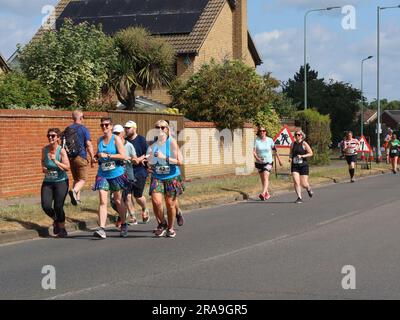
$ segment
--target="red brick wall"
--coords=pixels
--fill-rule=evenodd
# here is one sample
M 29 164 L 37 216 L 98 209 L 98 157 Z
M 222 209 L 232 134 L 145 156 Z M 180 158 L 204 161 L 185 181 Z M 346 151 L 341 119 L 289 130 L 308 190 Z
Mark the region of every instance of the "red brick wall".
M 46 135 L 48 128 L 60 128 L 60 130 L 64 130 L 66 126 L 72 123 L 70 111 L 40 111 L 18 110 L 0 110 L 0 198 L 28 195 L 39 195 L 43 176 L 41 169 L 41 150 L 48 142 Z M 101 117 L 108 116 L 108 113 L 86 112 L 85 115 L 84 125 L 86 125 L 90 131 L 95 146 L 97 138 L 101 135 L 99 124 Z M 90 187 L 93 183 L 97 171 L 97 167 L 89 170 L 89 176 L 86 187 Z M 72 177 L 69 173 L 70 179 L 72 183 Z

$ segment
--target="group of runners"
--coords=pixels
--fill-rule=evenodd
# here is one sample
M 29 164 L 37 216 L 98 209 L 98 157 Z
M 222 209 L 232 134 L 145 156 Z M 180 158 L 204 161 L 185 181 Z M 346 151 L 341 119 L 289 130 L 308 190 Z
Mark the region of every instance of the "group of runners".
M 43 210 L 53 221 L 53 231 L 56 236 L 62 238 L 66 237 L 64 204 L 68 193 L 71 199 L 71 203 L 76 206 L 81 203 L 81 191 L 87 180 L 87 168 L 89 164 L 93 167 L 97 164 L 98 170 L 93 190 L 99 192 L 99 227 L 94 232 L 93 236 L 102 239 L 107 237 L 105 228 L 108 214 L 108 200 L 111 193 L 112 205 L 118 213 L 117 225 L 120 229 L 120 237 L 128 237 L 128 224 L 138 224 L 135 214 L 134 199 L 141 208 L 142 223 L 148 223 L 150 219 L 149 211 L 146 204 L 146 199 L 143 195 L 148 174 L 151 174 L 149 193 L 152 201 L 153 209 L 157 224 L 157 228 L 153 231 L 156 237 L 176 237 L 174 227 L 175 219 L 180 227 L 184 224 L 183 214 L 179 207 L 177 197 L 185 191 L 179 167 L 182 163 L 182 157 L 177 142 L 171 135 L 169 124 L 164 120 L 160 120 L 155 123 L 156 136 L 153 143 L 149 146 L 144 137 L 137 134 L 137 124 L 133 121 L 129 121 L 124 125 L 113 125 L 111 118 L 102 118 L 100 124 L 103 135 L 98 138 L 96 153 L 92 144 L 89 131 L 82 123 L 84 117 L 82 111 L 74 111 L 72 115 L 74 123 L 62 132 L 57 128 L 48 129 L 47 136 L 49 143 L 43 148 L 42 157 L 42 170 L 45 175 L 41 190 L 41 201 Z M 73 189 L 69 190 L 68 170 L 73 174 Z M 164 217 L 163 198 L 165 199 L 167 218 Z
M 47 136 L 49 143 L 43 148 L 41 161 L 44 178 L 41 190 L 41 202 L 43 210 L 53 221 L 53 230 L 55 235 L 61 238 L 66 237 L 64 204 L 68 193 L 73 206 L 81 204 L 81 191 L 87 181 L 88 165 L 99 167 L 93 189 L 99 193 L 99 228 L 95 230 L 93 236 L 102 239 L 107 238 L 106 227 L 108 212 L 108 200 L 118 215 L 116 225 L 120 230 L 120 237 L 128 237 L 128 226 L 138 224 L 135 214 L 135 202 L 140 206 L 142 223 L 149 223 L 150 217 L 144 194 L 145 185 L 149 174 L 151 175 L 149 189 L 154 215 L 158 227 L 153 231 L 156 237 L 176 237 L 174 226 L 175 220 L 180 227 L 184 224 L 184 219 L 178 203 L 178 197 L 184 193 L 184 186 L 180 168 L 183 160 L 178 144 L 171 134 L 171 129 L 168 122 L 164 120 L 157 121 L 154 127 L 156 134 L 153 142 L 149 146 L 145 138 L 137 134 L 137 124 L 133 121 L 129 121 L 123 125 L 113 124 L 111 118 L 102 118 L 100 124 L 103 135 L 97 139 L 96 151 L 91 141 L 90 132 L 82 123 L 84 116 L 80 110 L 72 113 L 73 123 L 62 132 L 57 128 L 48 129 Z M 294 203 L 303 203 L 302 189 L 305 189 L 309 197 L 313 197 L 314 193 L 309 183 L 309 158 L 313 156 L 313 152 L 309 144 L 305 141 L 306 135 L 301 129 L 297 129 L 294 134 L 295 139 L 290 148 L 289 159 L 294 188 L 297 198 Z M 259 126 L 253 151 L 255 166 L 260 175 L 262 190 L 259 195 L 260 201 L 267 201 L 271 196 L 269 192 L 269 178 L 276 158 L 280 166 L 283 165 L 272 138 L 269 137 L 266 128 Z M 355 169 L 360 142 L 353 137 L 353 133 L 349 131 L 341 143 L 341 150 L 348 164 L 350 182 L 354 182 Z M 397 166 L 400 150 L 400 143 L 396 134 L 392 133 L 386 144 L 388 155 L 391 160 L 393 173 L 397 174 Z M 72 189 L 69 190 L 68 170 L 72 172 L 73 180 Z M 165 219 L 163 198 L 165 202 L 167 216 Z
M 308 179 L 309 177 L 309 164 L 307 159 L 313 156 L 313 152 L 310 146 L 305 140 L 305 134 L 302 130 L 298 129 L 294 133 L 295 141 L 290 145 L 289 159 L 294 188 L 297 198 L 294 203 L 302 203 L 302 189 L 306 190 L 310 198 L 313 197 L 314 193 L 310 186 Z M 253 151 L 255 162 L 255 166 L 259 173 L 262 187 L 262 191 L 258 197 L 263 201 L 269 200 L 271 196 L 268 190 L 269 186 L 269 177 L 274 165 L 274 157 L 282 167 L 282 161 L 277 151 L 273 139 L 269 137 L 266 128 L 259 126 Z M 351 184 L 355 182 L 354 178 L 355 174 L 357 160 L 357 156 L 360 146 L 359 140 L 355 139 L 352 132 L 348 131 L 340 144 L 342 154 L 348 165 L 348 170 Z M 387 156 L 387 161 L 391 163 L 393 173 L 397 174 L 398 163 L 400 154 L 400 142 L 397 138 L 397 135 L 392 131 L 386 139 L 385 148 Z

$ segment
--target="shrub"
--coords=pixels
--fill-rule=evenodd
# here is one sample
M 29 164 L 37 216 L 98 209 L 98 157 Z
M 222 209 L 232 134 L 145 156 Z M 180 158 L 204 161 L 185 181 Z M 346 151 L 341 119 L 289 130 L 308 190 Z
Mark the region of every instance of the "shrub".
M 47 89 L 37 81 L 34 80 L 30 81 L 22 74 L 13 72 L 0 76 L 0 109 L 7 109 L 12 107 L 17 108 L 32 108 L 35 106 L 42 106 L 51 105 L 53 101 Z
M 304 111 L 300 111 L 296 113 L 296 124 L 301 127 L 304 132 L 305 132 L 307 137 L 306 140 L 310 145 L 313 150 L 314 155 L 310 162 L 314 164 L 327 164 L 330 162 L 329 153 L 329 147 L 331 143 L 332 136 L 330 127 L 331 123 L 329 115 L 322 115 L 317 111 L 312 109 L 308 109 Z

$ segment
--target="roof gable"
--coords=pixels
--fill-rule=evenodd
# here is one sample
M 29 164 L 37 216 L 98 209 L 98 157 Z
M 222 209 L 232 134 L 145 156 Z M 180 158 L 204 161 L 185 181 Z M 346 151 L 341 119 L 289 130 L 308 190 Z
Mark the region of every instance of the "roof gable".
M 10 69 L 6 61 L 0 53 L 0 68 L 4 70 L 5 71 L 10 71 Z

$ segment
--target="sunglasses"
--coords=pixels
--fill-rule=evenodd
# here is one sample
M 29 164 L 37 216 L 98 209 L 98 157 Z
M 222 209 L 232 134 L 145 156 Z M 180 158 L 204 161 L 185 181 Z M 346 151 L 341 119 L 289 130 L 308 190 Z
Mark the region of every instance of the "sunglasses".
M 166 126 L 155 126 L 156 129 L 162 129 L 163 130 L 167 128 Z
M 302 136 L 302 134 L 296 133 L 295 136 Z
M 266 132 L 266 130 L 260 130 L 260 132 Z
M 104 124 L 100 124 L 100 127 L 104 128 L 108 128 L 111 124 L 110 123 L 106 123 Z
M 59 137 L 55 134 L 49 134 L 48 133 L 47 138 L 49 138 L 56 139 L 54 138 Z

